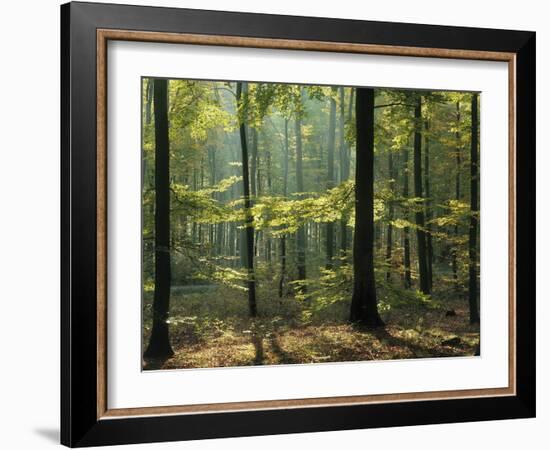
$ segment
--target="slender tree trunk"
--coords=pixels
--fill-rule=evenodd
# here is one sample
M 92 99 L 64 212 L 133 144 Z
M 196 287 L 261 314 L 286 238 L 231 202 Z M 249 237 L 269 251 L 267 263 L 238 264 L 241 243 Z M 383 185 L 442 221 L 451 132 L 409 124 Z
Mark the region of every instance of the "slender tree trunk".
M 415 217 L 417 228 L 418 260 L 420 284 L 420 290 L 425 294 L 430 294 L 426 249 L 426 237 L 424 229 L 425 225 L 424 214 L 424 205 L 418 205 L 415 213 Z M 414 182 L 415 196 L 418 200 L 423 198 L 422 173 L 422 147 L 421 121 L 422 119 L 421 109 L 422 99 L 419 95 L 417 100 L 414 113 L 415 117 L 414 148 Z
M 151 122 L 152 113 L 151 115 L 152 108 L 153 96 L 153 80 L 150 78 L 147 79 L 146 88 L 146 92 L 145 115 L 145 121 L 148 126 Z
M 208 147 L 208 151 L 210 170 L 210 185 L 214 186 L 216 182 L 216 150 L 214 146 Z M 215 228 L 214 224 L 208 224 L 209 235 L 210 253 L 215 255 L 217 250 L 215 246 Z M 218 193 L 213 193 L 212 196 L 213 200 L 218 198 Z
M 216 255 L 220 257 L 223 253 L 223 245 L 224 227 L 224 223 L 221 222 L 216 224 Z
M 195 166 L 193 169 L 193 191 L 197 192 L 198 188 L 198 172 Z M 197 231 L 198 225 L 197 227 L 197 222 L 193 221 L 192 228 L 192 241 L 194 244 L 197 243 Z
M 355 231 L 353 252 L 354 271 L 353 292 L 350 313 L 350 322 L 357 322 L 373 327 L 383 326 L 384 324 L 378 313 L 374 269 L 373 245 L 374 217 L 374 89 L 358 88 L 356 102 L 356 126 L 357 130 L 356 161 L 357 166 L 355 192 Z
M 425 205 L 426 217 L 426 231 L 427 229 L 426 237 L 427 253 L 428 285 L 431 293 L 433 285 L 433 250 L 432 227 L 431 223 L 432 215 L 431 201 L 430 172 L 430 143 L 428 133 L 425 138 L 424 167 L 425 176 L 424 180 L 425 184 L 425 193 L 426 201 Z M 429 122 L 426 120 L 426 131 L 429 132 Z
M 335 142 L 336 120 L 336 102 L 334 98 L 335 88 L 332 89 L 330 100 L 329 126 L 328 133 L 328 144 L 327 167 L 327 190 L 334 188 L 334 164 Z M 326 227 L 326 269 L 332 269 L 333 265 L 334 231 L 334 222 L 327 222 Z
M 141 176 L 141 180 L 142 196 L 147 189 L 149 184 L 148 181 L 148 162 L 145 150 L 142 146 L 141 153 L 142 166 L 141 164 L 142 171 Z M 149 87 L 151 84 L 151 79 L 147 78 L 145 85 L 143 87 L 146 95 L 145 104 L 145 108 L 146 114 L 145 123 L 148 125 L 150 122 L 150 109 L 151 100 L 149 98 Z
M 353 118 L 354 104 L 354 94 L 355 90 L 354 88 L 350 88 L 350 95 L 348 109 L 348 121 L 351 122 Z M 347 148 L 348 174 L 351 174 L 351 147 L 349 144 Z
M 283 167 L 283 197 L 286 199 L 288 191 L 288 183 L 289 161 L 289 144 L 288 123 L 288 119 L 285 117 L 284 128 L 284 144 Z M 282 234 L 280 242 L 281 262 L 281 273 L 279 283 L 279 297 L 282 298 L 285 290 L 286 276 L 286 235 Z
M 229 228 L 228 233 L 228 252 L 231 259 L 230 260 L 230 266 L 235 266 L 236 248 L 235 242 L 236 238 L 236 228 L 235 224 L 232 222 L 228 224 Z
M 254 204 L 257 197 L 261 197 L 263 195 L 262 186 L 263 188 L 261 173 L 261 163 L 257 149 L 257 137 L 255 142 L 256 150 L 256 172 L 257 170 L 256 193 L 253 197 L 252 204 Z M 259 261 L 262 254 L 262 249 L 266 250 L 265 249 L 265 233 L 261 230 L 257 230 L 259 231 L 255 231 L 255 243 L 254 252 L 255 256 L 258 256 Z
M 404 283 L 406 288 L 411 288 L 412 284 L 411 275 L 410 243 L 410 228 L 406 225 L 403 229 L 403 235 L 404 257 L 403 263 L 404 267 Z M 404 147 L 402 152 L 403 156 L 403 198 L 406 202 L 409 197 L 409 151 L 407 147 Z M 408 222 L 409 216 L 408 205 L 403 210 L 403 219 Z
M 152 330 L 148 346 L 144 354 L 146 358 L 163 358 L 173 356 L 173 351 L 170 344 L 168 321 L 170 297 L 171 272 L 170 267 L 170 198 L 168 111 L 168 81 L 163 79 L 155 79 L 154 85 L 155 150 L 155 284 L 153 306 L 153 321 Z
M 393 153 L 391 149 L 388 152 L 388 172 L 390 180 L 390 192 L 392 197 L 389 202 L 388 211 L 388 223 L 386 241 L 386 262 L 387 266 L 386 279 L 388 282 L 391 280 L 392 260 L 393 234 L 393 225 L 392 223 L 394 219 L 394 206 L 393 199 L 395 179 L 393 157 Z
M 461 118 L 460 113 L 460 102 L 456 102 L 456 113 L 457 129 L 455 133 L 456 145 L 456 165 L 455 188 L 455 197 L 458 202 L 461 197 L 461 141 L 459 127 Z M 456 291 L 460 291 L 460 286 L 458 276 L 458 246 L 459 228 L 458 223 L 454 225 L 454 234 L 456 241 L 452 250 L 452 265 L 453 277 Z
M 265 171 L 266 175 L 265 177 L 266 179 L 267 195 L 271 195 L 273 193 L 272 188 L 271 160 L 271 153 L 267 147 L 265 150 L 265 155 L 266 167 Z M 264 235 L 266 250 L 266 260 L 271 267 L 272 253 L 272 241 L 271 234 L 265 231 Z
M 471 198 L 471 210 L 469 232 L 469 297 L 470 323 L 479 323 L 478 301 L 477 300 L 478 294 L 477 271 L 477 238 L 478 216 L 479 211 L 478 202 L 478 93 L 473 93 L 471 103 L 471 162 L 470 166 L 471 176 L 471 184 L 470 188 Z
M 283 297 L 285 289 L 286 273 L 286 239 L 284 235 L 280 238 L 280 244 L 281 266 L 281 272 L 279 280 L 278 291 L 279 298 Z
M 200 189 L 204 189 L 204 157 L 201 157 L 200 166 L 200 182 L 199 180 L 200 185 Z M 203 243 L 203 224 L 199 223 L 198 226 L 198 241 L 202 249 Z
M 258 156 L 258 134 L 255 127 L 248 127 L 251 135 L 250 144 L 251 149 L 250 162 L 250 190 L 251 196 L 250 203 L 252 208 L 258 195 L 259 183 Z M 259 231 L 254 230 L 253 251 L 254 256 L 258 256 L 258 249 Z
M 302 138 L 302 121 L 300 115 L 297 115 L 295 122 L 296 146 L 296 185 L 298 193 L 302 196 L 304 191 L 303 172 Z M 306 239 L 306 229 L 305 224 L 299 227 L 297 234 L 297 262 L 298 280 L 306 280 L 306 250 L 307 246 Z
M 253 199 L 257 196 L 258 176 L 258 135 L 257 131 L 255 127 L 250 127 L 249 129 L 251 132 L 251 144 L 250 167 L 250 188 L 252 199 Z
M 239 130 L 242 156 L 243 185 L 245 221 L 246 253 L 246 262 L 248 279 L 247 283 L 248 293 L 249 313 L 251 317 L 257 317 L 256 294 L 256 286 L 254 268 L 254 235 L 253 218 L 251 212 L 250 184 L 249 169 L 249 163 L 245 123 L 246 114 L 243 110 L 242 94 L 243 86 L 241 82 L 238 82 L 236 95 L 238 108 L 242 115 L 240 122 Z
M 339 106 L 339 112 L 340 162 L 340 176 L 341 182 L 345 182 L 349 179 L 350 165 L 347 144 L 345 138 L 345 92 L 344 87 L 340 87 Z M 342 218 L 340 222 L 340 253 L 342 258 L 346 258 L 348 243 L 348 234 L 347 225 L 349 214 L 345 209 L 342 213 Z M 350 97 L 353 95 L 351 92 Z M 350 99 L 350 105 L 351 103 L 351 97 Z

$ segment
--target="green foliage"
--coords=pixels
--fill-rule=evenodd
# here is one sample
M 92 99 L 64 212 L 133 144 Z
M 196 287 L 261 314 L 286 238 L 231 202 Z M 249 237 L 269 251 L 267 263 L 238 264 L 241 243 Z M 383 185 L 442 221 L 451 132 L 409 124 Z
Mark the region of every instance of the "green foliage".
M 308 321 L 311 317 L 327 308 L 340 303 L 349 303 L 352 293 L 353 266 L 346 263 L 342 260 L 341 263 L 332 269 L 321 268 L 319 279 L 300 280 L 293 283 L 296 289 L 296 299 L 308 305 L 308 314 L 302 316 Z
M 271 229 L 274 236 L 296 232 L 300 226 L 308 222 L 324 223 L 337 221 L 342 219 L 342 211 L 348 209 L 353 196 L 354 185 L 353 181 L 347 181 L 321 195 L 293 200 L 287 200 L 276 197 L 260 197 L 252 209 L 255 228 L 259 230 Z M 294 195 L 303 195 L 303 193 L 298 193 Z
M 247 287 L 244 287 L 244 283 L 248 278 L 247 273 L 241 270 L 241 271 L 231 268 L 216 265 L 203 258 L 202 261 L 206 270 L 204 268 L 201 272 L 197 273 L 197 278 L 220 284 L 236 290 L 247 291 Z
M 218 202 L 211 196 L 213 192 L 220 192 L 215 187 L 211 189 L 206 189 L 199 191 L 192 191 L 188 185 L 174 184 L 171 187 L 173 204 L 172 211 L 188 218 L 197 223 L 217 223 L 225 220 L 228 211 L 226 207 Z

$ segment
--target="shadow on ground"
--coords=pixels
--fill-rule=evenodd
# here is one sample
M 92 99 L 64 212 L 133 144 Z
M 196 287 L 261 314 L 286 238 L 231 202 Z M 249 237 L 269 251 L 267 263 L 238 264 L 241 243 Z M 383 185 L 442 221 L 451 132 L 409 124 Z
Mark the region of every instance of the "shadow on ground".
M 40 428 L 34 430 L 35 434 L 39 435 L 40 436 L 46 440 L 52 442 L 56 444 L 59 444 L 60 440 L 60 433 L 59 429 L 55 428 Z

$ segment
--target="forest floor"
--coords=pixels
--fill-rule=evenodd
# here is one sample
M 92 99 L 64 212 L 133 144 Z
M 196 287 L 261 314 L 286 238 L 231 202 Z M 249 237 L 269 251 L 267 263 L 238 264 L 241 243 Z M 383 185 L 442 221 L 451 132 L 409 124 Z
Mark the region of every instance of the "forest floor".
M 461 298 L 445 298 L 444 306 L 436 308 L 427 308 L 415 306 L 400 306 L 381 315 L 387 326 L 377 329 L 367 329 L 346 322 L 347 304 L 332 311 L 324 317 L 304 320 L 299 306 L 294 299 L 272 299 L 271 303 L 260 303 L 257 308 L 265 314 L 255 319 L 247 318 L 246 299 L 243 295 L 236 296 L 209 287 L 200 292 L 200 288 L 194 290 L 172 289 L 170 326 L 171 342 L 175 355 L 167 360 L 144 360 L 144 370 L 219 367 L 357 361 L 466 356 L 473 356 L 479 343 L 479 325 L 470 325 L 468 319 L 467 299 Z M 152 295 L 145 294 L 143 343 L 144 349 L 150 335 Z

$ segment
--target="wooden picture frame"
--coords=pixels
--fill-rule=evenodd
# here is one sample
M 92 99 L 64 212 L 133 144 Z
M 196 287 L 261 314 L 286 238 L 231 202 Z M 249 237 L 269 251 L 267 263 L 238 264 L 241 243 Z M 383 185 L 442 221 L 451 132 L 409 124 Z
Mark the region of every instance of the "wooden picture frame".
M 76 2 L 61 6 L 61 107 L 62 129 L 61 182 L 62 222 L 61 257 L 62 264 L 61 361 L 61 442 L 69 446 L 84 446 L 302 432 L 530 417 L 535 415 L 535 85 L 535 33 L 529 32 L 390 23 L 86 3 Z M 505 61 L 509 68 L 509 276 L 509 383 L 507 388 L 262 401 L 124 409 L 109 409 L 107 404 L 106 345 L 107 339 L 106 276 L 107 272 L 106 185 L 107 118 L 106 113 L 106 43 L 115 40 L 351 53 Z

